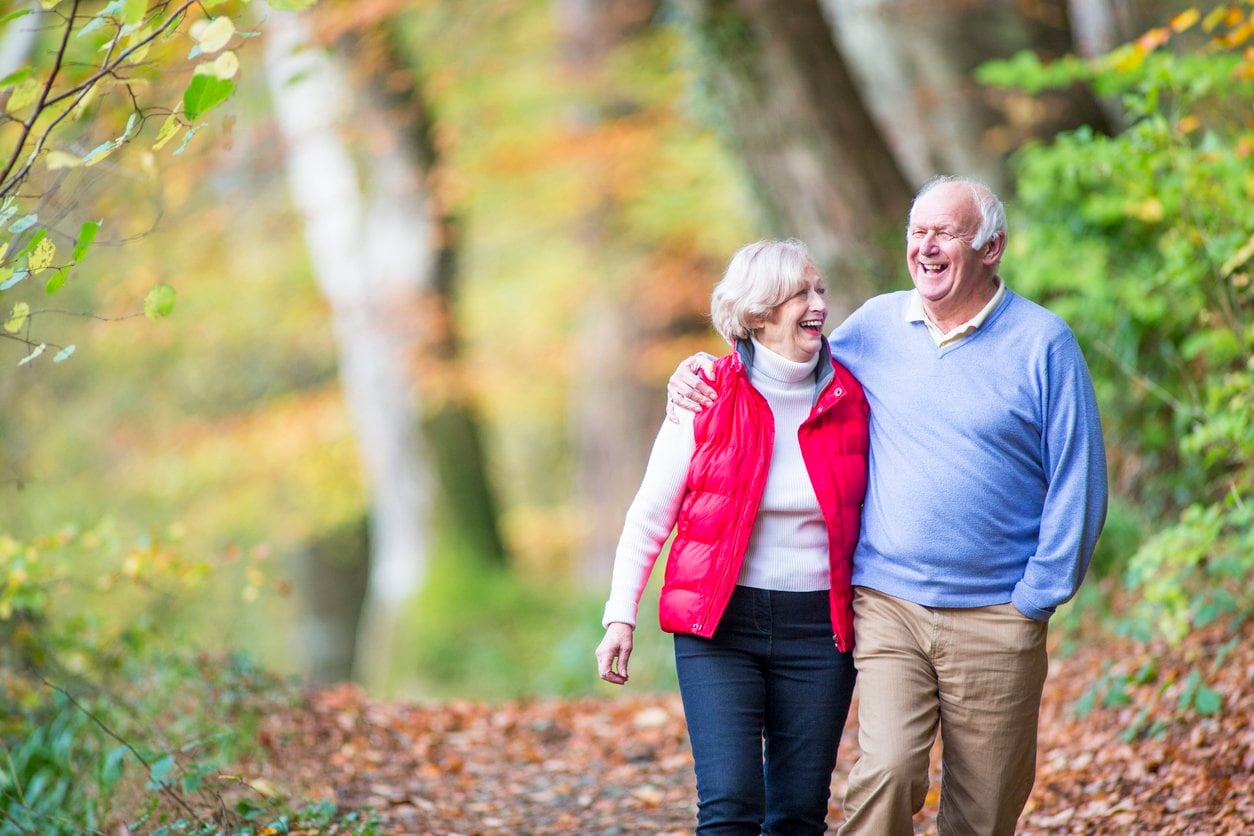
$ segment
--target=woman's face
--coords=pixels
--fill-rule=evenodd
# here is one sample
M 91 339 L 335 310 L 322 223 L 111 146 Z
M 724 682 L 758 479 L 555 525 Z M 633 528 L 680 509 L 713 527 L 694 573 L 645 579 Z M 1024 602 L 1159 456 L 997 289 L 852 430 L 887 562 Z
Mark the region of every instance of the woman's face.
M 824 338 L 822 330 L 827 315 L 826 290 L 821 278 L 813 268 L 808 268 L 801 288 L 792 296 L 774 308 L 754 333 L 760 343 L 785 358 L 799 362 L 809 361 L 819 351 Z

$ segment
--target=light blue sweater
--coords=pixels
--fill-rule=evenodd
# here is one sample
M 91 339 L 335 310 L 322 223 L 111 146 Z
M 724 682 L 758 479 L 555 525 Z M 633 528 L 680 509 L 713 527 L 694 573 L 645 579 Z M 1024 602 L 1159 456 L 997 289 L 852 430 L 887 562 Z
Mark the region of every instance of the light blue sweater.
M 908 291 L 875 296 L 853 314 L 831 335 L 832 352 L 862 381 L 870 407 L 870 473 L 859 542 L 854 557 L 853 582 L 929 607 L 974 607 L 1009 602 L 1029 617 L 1043 621 L 1078 590 L 1105 518 L 1107 492 L 1105 457 L 1095 396 L 1085 362 L 1071 331 L 1058 316 L 1010 292 L 980 328 L 960 342 L 938 349 L 922 322 L 907 322 Z

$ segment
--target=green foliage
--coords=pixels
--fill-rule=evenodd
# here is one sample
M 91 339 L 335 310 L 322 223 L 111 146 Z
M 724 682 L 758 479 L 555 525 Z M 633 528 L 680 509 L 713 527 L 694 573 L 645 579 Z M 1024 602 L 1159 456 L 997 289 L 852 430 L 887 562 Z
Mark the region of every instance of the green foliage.
M 1162 28 L 1098 61 L 1042 65 L 1025 55 L 984 68 L 984 80 L 1033 90 L 1084 81 L 1106 96 L 1118 96 L 1127 115 L 1127 128 L 1113 137 L 1082 129 L 1059 137 L 1050 145 L 1028 147 L 1017 156 L 1018 230 L 1012 238 L 1013 283 L 1027 295 L 1045 301 L 1071 323 L 1090 360 L 1104 420 L 1114 480 L 1147 517 L 1167 521 L 1166 526 L 1140 544 L 1130 558 L 1124 579 L 1141 597 L 1127 627 L 1144 637 L 1156 632 L 1176 641 L 1192 628 L 1254 611 L 1248 583 L 1254 567 L 1254 535 L 1248 499 L 1254 484 L 1254 310 L 1251 286 L 1254 222 L 1254 136 L 1246 120 L 1254 97 L 1254 73 L 1231 34 L 1217 35 L 1201 48 L 1158 49 L 1172 37 Z M 1198 16 L 1185 14 L 1172 23 L 1181 30 L 1193 25 Z M 1209 696 L 1193 706 L 1201 713 L 1212 707 Z
M 602 598 L 576 595 L 568 588 L 525 578 L 449 554 L 438 560 L 417 604 L 413 634 L 422 638 L 415 648 L 422 690 L 444 696 L 475 694 L 489 698 L 510 698 L 540 694 L 559 695 L 606 694 L 605 685 L 598 680 L 593 653 L 604 632 L 600 624 Z M 627 687 L 635 691 L 668 689 L 675 686 L 670 638 L 656 629 L 656 617 L 646 602 L 657 600 L 655 590 L 645 592 L 630 668 L 632 681 Z
M 374 819 L 346 816 L 329 806 L 297 807 L 262 783 L 226 774 L 228 765 L 244 757 L 256 759 L 255 732 L 263 713 L 298 698 L 294 688 L 237 656 L 213 657 L 175 648 L 179 637 L 151 616 L 157 599 L 201 584 L 211 567 L 183 559 L 169 543 L 150 536 L 128 547 L 109 523 L 84 531 L 69 529 L 27 542 L 0 536 L 0 693 L 7 710 L 0 718 L 0 834 L 97 832 L 124 823 L 132 831 L 176 833 L 277 832 L 316 826 L 320 832 L 375 833 Z M 117 615 L 113 619 L 91 614 L 108 611 L 89 600 L 106 593 Z

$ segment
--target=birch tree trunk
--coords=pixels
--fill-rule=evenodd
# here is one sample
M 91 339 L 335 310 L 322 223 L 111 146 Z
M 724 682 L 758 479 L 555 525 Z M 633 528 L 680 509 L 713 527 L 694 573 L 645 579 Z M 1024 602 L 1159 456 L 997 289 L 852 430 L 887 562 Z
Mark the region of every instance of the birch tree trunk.
M 339 352 L 341 385 L 358 441 L 369 499 L 371 553 L 366 598 L 356 644 L 356 677 L 375 689 L 388 683 L 398 615 L 416 593 L 426 572 L 430 490 L 419 438 L 419 411 L 410 363 L 419 335 L 414 333 L 414 318 L 433 273 L 434 230 L 423 181 L 413 160 L 398 143 L 384 144 L 356 161 L 344 131 L 355 120 L 367 119 L 375 103 L 369 90 L 351 89 L 344 71 L 331 54 L 312 44 L 307 17 L 296 14 L 272 15 L 266 25 L 265 68 L 285 149 L 284 159 L 293 201 L 302 218 L 314 276 L 332 311 L 332 324 Z
M 724 122 L 773 217 L 778 233 L 804 239 L 829 278 L 829 298 L 837 322 L 870 293 L 888 287 L 900 276 L 900 240 L 913 190 L 863 101 L 863 97 L 834 41 L 818 0 L 684 0 L 680 3 L 704 56 L 703 69 L 725 115 Z

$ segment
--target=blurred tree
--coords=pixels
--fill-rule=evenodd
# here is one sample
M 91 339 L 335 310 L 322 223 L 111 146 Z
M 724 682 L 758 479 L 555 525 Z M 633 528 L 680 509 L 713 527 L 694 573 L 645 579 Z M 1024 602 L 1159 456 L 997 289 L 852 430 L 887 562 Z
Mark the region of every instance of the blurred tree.
M 453 302 L 457 273 L 458 222 L 438 189 L 439 159 L 430 112 L 411 61 L 404 55 L 393 26 L 396 4 L 382 4 L 366 16 L 348 15 L 349 5 L 326 6 L 318 38 L 335 47 L 311 46 L 312 33 L 287 20 L 279 24 L 271 36 L 269 74 L 279 122 L 288 144 L 287 162 L 293 195 L 305 219 L 312 266 L 332 308 L 342 360 L 341 377 L 354 419 L 371 490 L 369 583 L 358 636 L 356 670 L 363 681 L 377 686 L 389 683 L 398 620 L 423 583 L 432 546 L 485 565 L 503 565 L 505 558 L 494 497 L 488 481 L 479 427 L 470 402 L 470 386 L 460 360 L 460 343 Z
M 388 680 L 397 622 L 405 604 L 412 600 L 425 575 L 429 551 L 428 509 L 432 482 L 419 439 L 420 412 L 411 366 L 418 339 L 414 325 L 436 262 L 435 230 L 424 182 L 413 153 L 388 134 L 358 160 L 345 130 L 353 124 L 378 131 L 381 105 L 374 90 L 355 88 L 338 57 L 313 43 L 309 20 L 294 16 L 269 20 L 266 41 L 266 70 L 275 104 L 276 119 L 286 144 L 285 160 L 293 201 L 304 218 L 311 268 L 329 304 L 340 357 L 340 378 L 347 406 L 354 421 L 370 502 L 370 576 L 354 666 L 361 680 L 378 687 Z
M 913 182 L 920 183 L 939 173 L 963 173 L 979 177 L 1000 191 L 1009 186 L 1005 157 L 1030 138 L 1050 138 L 1059 131 L 1087 123 L 1104 132 L 1107 121 L 1086 84 L 1032 96 L 984 87 L 975 80 L 973 70 L 983 62 L 1029 49 L 1043 60 L 1058 58 L 1073 49 L 1072 27 L 1064 0 L 947 0 L 925 3 L 914 0 L 825 0 L 824 7 L 840 48 L 864 92 L 865 99 L 901 165 Z
M 913 192 L 893 152 L 867 110 L 864 99 L 832 37 L 818 0 L 680 0 L 678 5 L 701 56 L 700 68 L 711 88 L 733 142 L 760 188 L 761 199 L 778 233 L 802 238 L 830 277 L 834 319 L 843 318 L 870 293 L 885 289 L 897 273 L 899 236 Z

